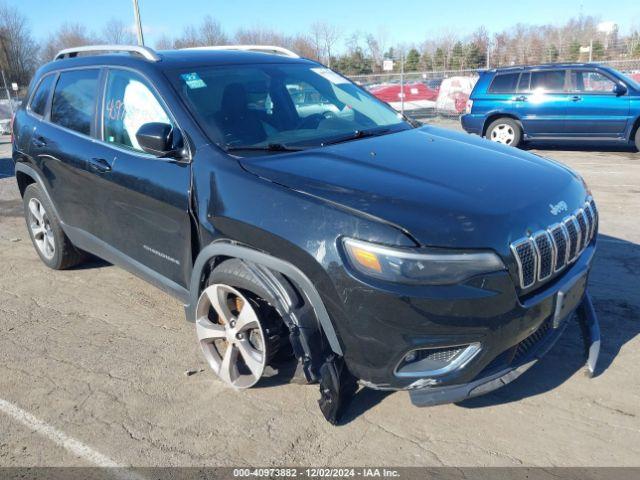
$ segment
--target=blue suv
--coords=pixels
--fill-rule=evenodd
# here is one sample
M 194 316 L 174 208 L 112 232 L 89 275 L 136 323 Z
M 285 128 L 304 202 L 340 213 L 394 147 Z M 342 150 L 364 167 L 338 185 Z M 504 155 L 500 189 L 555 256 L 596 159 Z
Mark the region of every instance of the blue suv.
M 608 67 L 594 64 L 555 64 L 547 65 L 495 69 L 482 72 L 468 102 L 466 114 L 461 117 L 462 126 L 468 132 L 483 136 L 490 140 L 516 147 L 526 140 L 586 139 L 602 141 L 633 142 L 640 150 L 640 85 L 616 70 Z

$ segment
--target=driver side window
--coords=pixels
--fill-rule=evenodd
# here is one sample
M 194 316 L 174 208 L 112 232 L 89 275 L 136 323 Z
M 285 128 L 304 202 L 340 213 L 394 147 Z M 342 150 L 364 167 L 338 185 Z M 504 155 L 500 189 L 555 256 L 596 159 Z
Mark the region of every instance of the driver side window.
M 612 94 L 616 84 L 610 79 L 604 75 L 596 71 L 573 71 L 571 74 L 572 87 L 578 92 L 597 94 Z
M 136 138 L 136 133 L 143 124 L 157 122 L 172 125 L 170 118 L 156 96 L 139 75 L 133 72 L 122 70 L 110 70 L 108 76 L 104 102 L 103 121 L 104 141 L 137 151 L 143 152 Z

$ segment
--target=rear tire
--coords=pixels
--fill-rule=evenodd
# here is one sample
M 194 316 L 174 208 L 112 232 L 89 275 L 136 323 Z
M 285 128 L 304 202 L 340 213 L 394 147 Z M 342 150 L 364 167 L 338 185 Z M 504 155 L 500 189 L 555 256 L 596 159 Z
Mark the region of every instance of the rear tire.
M 520 124 L 514 119 L 506 117 L 495 119 L 487 128 L 485 136 L 488 140 L 510 146 L 517 147 L 521 145 L 523 133 Z
M 62 229 L 59 218 L 55 214 L 53 206 L 37 183 L 32 183 L 26 187 L 23 197 L 25 219 L 31 240 L 38 254 L 45 265 L 55 270 L 63 270 L 78 265 L 86 258 L 86 254 L 73 245 Z

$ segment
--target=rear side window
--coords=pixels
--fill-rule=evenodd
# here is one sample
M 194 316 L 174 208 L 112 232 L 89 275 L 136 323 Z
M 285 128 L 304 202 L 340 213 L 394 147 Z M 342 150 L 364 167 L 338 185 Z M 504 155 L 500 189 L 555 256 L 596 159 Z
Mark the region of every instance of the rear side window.
M 87 69 L 62 72 L 55 88 L 51 111 L 51 122 L 61 126 L 86 135 L 90 135 L 92 120 L 94 116 L 96 100 L 98 89 L 98 80 L 100 71 L 96 69 Z
M 496 75 L 488 91 L 490 93 L 515 93 L 520 73 L 510 73 L 508 74 L 502 74 Z
M 48 75 L 42 79 L 37 88 L 33 96 L 29 105 L 30 111 L 40 116 L 44 116 L 49 96 L 53 83 L 54 79 L 54 75 Z
M 548 71 L 537 71 L 531 73 L 531 83 L 530 88 L 532 92 L 540 91 L 545 92 L 563 92 L 565 89 L 565 70 L 550 70 Z

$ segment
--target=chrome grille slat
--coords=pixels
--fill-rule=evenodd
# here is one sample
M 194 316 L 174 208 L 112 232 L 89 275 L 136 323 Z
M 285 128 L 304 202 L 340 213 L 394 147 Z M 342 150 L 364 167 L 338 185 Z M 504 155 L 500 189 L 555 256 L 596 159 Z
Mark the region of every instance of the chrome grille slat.
M 569 262 L 573 261 L 577 256 L 579 252 L 580 242 L 580 233 L 579 226 L 574 216 L 566 218 L 563 223 L 569 234 Z
M 595 220 L 592 208 L 589 202 L 585 206 L 585 214 L 589 223 L 589 242 L 593 238 L 593 234 L 595 230 Z
M 535 252 L 535 248 L 533 242 L 530 238 L 524 238 L 516 242 L 511 245 L 512 252 L 514 253 L 518 266 L 521 288 L 527 288 L 533 285 L 536 281 L 537 265 L 537 256 Z
M 516 260 L 520 285 L 523 290 L 529 289 L 539 282 L 543 282 L 562 270 L 577 259 L 591 242 L 595 234 L 598 222 L 598 212 L 593 198 L 589 198 L 583 208 L 579 209 L 559 223 L 550 226 L 545 230 L 541 230 L 530 236 L 519 239 L 511 244 L 511 250 Z
M 583 209 L 581 209 L 576 213 L 575 217 L 580 229 L 580 252 L 582 252 L 588 243 L 588 236 L 589 230 L 587 221 Z
M 555 224 L 548 229 L 555 247 L 556 252 L 554 269 L 554 273 L 561 271 L 565 266 L 567 262 L 568 246 L 568 234 L 563 224 Z
M 533 237 L 533 242 L 536 250 L 538 269 L 537 281 L 541 281 L 545 280 L 551 276 L 553 272 L 555 261 L 555 255 L 553 243 L 548 233 L 546 231 L 537 233 Z

